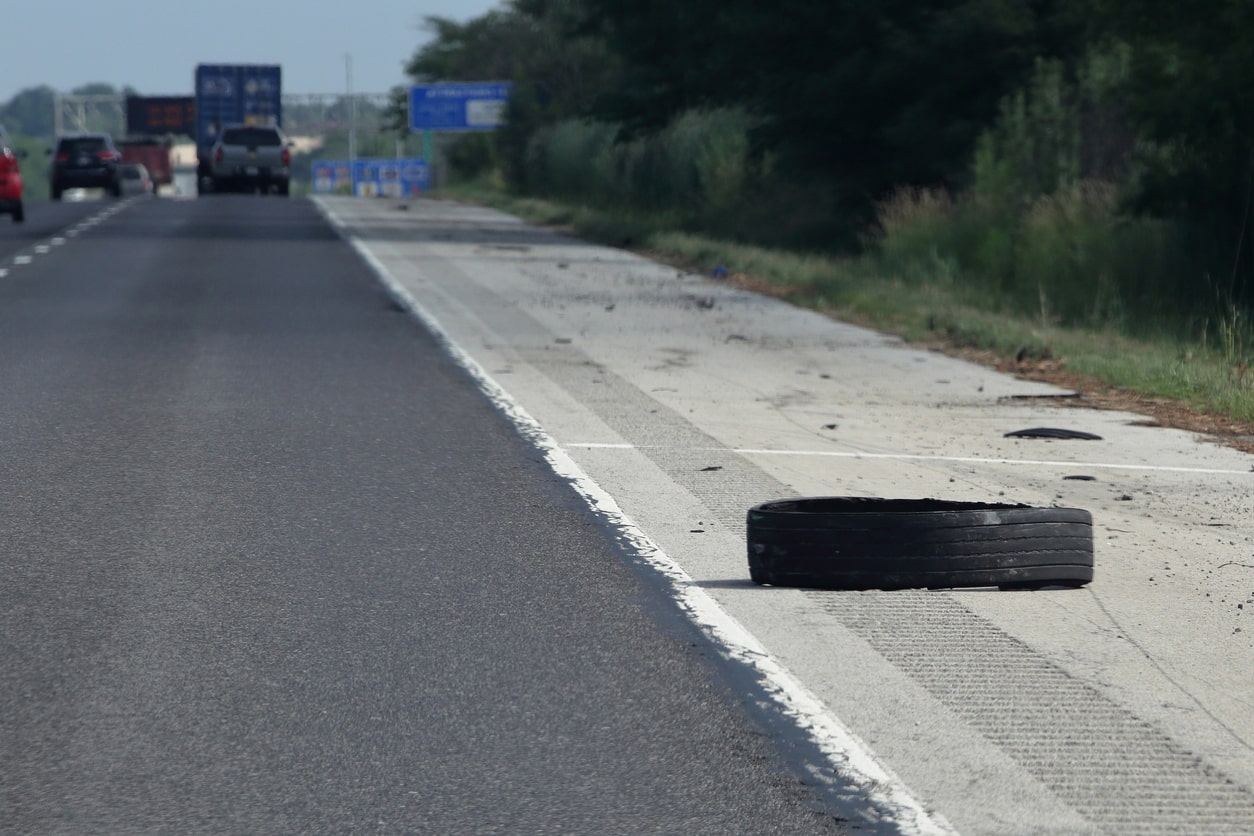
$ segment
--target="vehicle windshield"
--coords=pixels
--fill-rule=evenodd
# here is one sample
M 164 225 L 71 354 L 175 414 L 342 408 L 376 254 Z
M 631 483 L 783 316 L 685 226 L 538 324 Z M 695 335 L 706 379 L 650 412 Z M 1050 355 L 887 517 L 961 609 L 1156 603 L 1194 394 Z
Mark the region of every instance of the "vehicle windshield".
M 223 144 L 232 145 L 242 145 L 250 147 L 269 147 L 280 146 L 282 142 L 278 132 L 272 129 L 245 127 L 239 128 L 228 128 L 223 131 L 221 140 Z

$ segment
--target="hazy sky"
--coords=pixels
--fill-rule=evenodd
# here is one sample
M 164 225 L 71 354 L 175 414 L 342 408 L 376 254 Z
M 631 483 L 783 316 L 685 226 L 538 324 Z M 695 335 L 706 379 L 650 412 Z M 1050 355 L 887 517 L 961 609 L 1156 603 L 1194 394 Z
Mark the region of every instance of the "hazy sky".
M 346 54 L 352 57 L 353 90 L 378 94 L 406 81 L 402 66 L 428 37 L 420 25 L 427 15 L 466 21 L 499 5 L 495 0 L 215 0 L 56 0 L 6 0 L 0 17 L 4 42 L 0 78 L 0 104 L 24 88 L 46 84 L 64 92 L 90 82 L 105 82 L 120 88 L 128 84 L 144 95 L 192 95 L 194 66 L 199 63 L 280 63 L 284 73 L 285 93 L 342 93 L 346 88 Z

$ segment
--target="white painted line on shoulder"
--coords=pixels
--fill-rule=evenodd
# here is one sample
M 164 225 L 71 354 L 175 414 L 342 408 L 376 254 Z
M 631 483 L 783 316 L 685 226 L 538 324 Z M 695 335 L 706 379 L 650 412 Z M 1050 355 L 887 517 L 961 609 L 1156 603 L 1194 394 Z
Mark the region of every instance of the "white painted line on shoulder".
M 731 452 L 742 455 L 820 457 L 855 459 L 908 460 L 931 461 L 988 465 L 1031 466 L 1071 469 L 1084 468 L 1214 475 L 1250 475 L 1254 469 L 1242 470 L 1100 462 L 1017 459 L 948 456 L 917 454 L 884 454 L 842 451 L 787 450 L 743 448 L 709 448 L 698 452 Z M 571 443 L 563 445 L 566 449 L 616 449 L 623 450 L 638 449 L 636 445 L 607 443 Z
M 59 246 L 63 245 L 67 240 L 63 237 L 53 237 L 50 242 L 52 246 Z
M 45 254 L 49 252 L 51 248 L 49 245 L 38 245 L 34 248 L 35 254 Z
M 33 257 L 29 256 L 21 255 L 15 257 L 12 262 L 16 265 L 28 265 L 33 261 Z
M 0 268 L 0 278 L 4 278 L 7 277 L 9 270 Z
M 1194 474 L 1250 474 L 1250 470 L 1238 470 L 1149 465 L 1103 462 L 1075 462 L 1047 460 L 946 456 L 915 454 L 881 454 L 850 452 L 810 451 L 789 451 L 742 449 L 735 452 L 750 455 L 800 455 L 851 458 L 941 461 L 961 463 L 1034 466 L 1075 469 L 1083 468 L 1189 473 Z
M 319 201 L 318 207 L 387 288 L 436 339 L 446 351 L 476 382 L 481 390 L 532 444 L 542 451 L 553 471 L 570 482 L 586 503 L 668 582 L 678 605 L 727 657 L 754 670 L 782 713 L 810 740 L 829 762 L 824 766 L 855 786 L 902 834 L 940 836 L 956 832 L 940 815 L 928 812 L 896 775 L 878 761 L 871 751 L 736 620 L 729 615 L 620 509 L 613 497 L 601 488 L 489 374 L 485 369 L 454 341 L 435 318 L 391 274 L 387 267 L 357 238 L 349 234 L 338 218 Z

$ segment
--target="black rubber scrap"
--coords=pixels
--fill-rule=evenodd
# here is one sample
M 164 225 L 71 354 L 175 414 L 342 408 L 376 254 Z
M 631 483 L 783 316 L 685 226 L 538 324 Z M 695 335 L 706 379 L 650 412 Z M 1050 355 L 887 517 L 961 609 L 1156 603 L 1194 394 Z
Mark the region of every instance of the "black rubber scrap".
M 748 559 L 751 578 L 758 584 L 845 590 L 978 587 L 1029 588 L 1084 585 L 1093 579 L 1093 542 L 1091 513 L 1080 509 L 925 499 L 887 499 L 856 497 L 817 497 L 766 502 L 748 510 Z
M 1086 432 L 1067 429 L 1042 427 L 1015 431 L 1006 433 L 1004 437 L 1038 438 L 1057 439 L 1098 440 L 1102 440 L 1101 436 Z

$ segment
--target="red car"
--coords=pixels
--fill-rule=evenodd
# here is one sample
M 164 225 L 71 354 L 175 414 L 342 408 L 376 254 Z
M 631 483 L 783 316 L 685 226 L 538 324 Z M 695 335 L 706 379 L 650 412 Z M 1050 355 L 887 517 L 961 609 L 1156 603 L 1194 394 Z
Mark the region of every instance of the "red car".
M 4 128 L 0 125 L 0 214 L 12 214 L 14 222 L 24 222 L 23 187 L 19 166 L 19 157 L 26 155 L 13 147 Z

